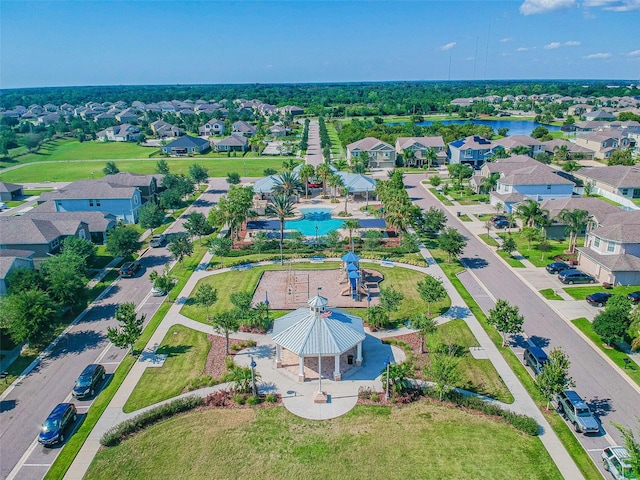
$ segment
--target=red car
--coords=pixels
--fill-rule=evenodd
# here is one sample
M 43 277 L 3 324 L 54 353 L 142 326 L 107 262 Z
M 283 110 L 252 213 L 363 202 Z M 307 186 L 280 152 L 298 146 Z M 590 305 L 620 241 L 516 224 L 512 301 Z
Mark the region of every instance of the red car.
M 640 302 L 640 291 L 635 291 L 637 292 L 634 292 L 627 294 L 627 299 L 632 300 L 630 301 L 634 304 L 639 304 Z
M 323 183 L 321 182 L 308 182 L 308 187 L 311 188 L 321 188 L 323 187 Z

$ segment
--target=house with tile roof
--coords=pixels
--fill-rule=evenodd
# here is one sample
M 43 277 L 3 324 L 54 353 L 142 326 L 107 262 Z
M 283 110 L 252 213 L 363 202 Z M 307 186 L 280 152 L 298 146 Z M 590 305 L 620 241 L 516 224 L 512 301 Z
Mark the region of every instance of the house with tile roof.
M 122 142 L 129 142 L 136 141 L 140 134 L 140 129 L 136 126 L 129 124 L 123 124 L 121 125 L 109 127 L 101 131 L 96 134 L 97 140 L 105 142 L 107 141 Z
M 34 264 L 33 257 L 35 252 L 28 250 L 0 249 L 0 296 L 7 293 L 8 285 L 6 280 L 13 270 L 20 268 L 25 268 L 34 269 Z
M 502 146 L 507 153 L 511 154 L 513 150 L 519 147 L 523 147 L 529 149 L 529 155 L 533 158 L 544 151 L 544 146 L 542 142 L 530 136 L 522 135 L 514 135 L 493 141 L 494 144 Z
M 8 201 L 15 200 L 23 196 L 23 189 L 22 185 L 15 184 L 4 182 L 0 182 L 0 201 Z
M 586 184 L 591 184 L 594 193 L 616 202 L 628 209 L 640 209 L 640 205 L 637 203 L 640 198 L 640 166 L 631 166 L 615 165 L 615 166 L 583 168 L 573 173 L 574 177 L 582 181 Z
M 572 160 L 593 160 L 595 153 L 594 151 L 576 144 L 576 143 L 560 139 L 555 139 L 548 141 L 542 142 L 543 146 L 543 151 L 549 155 L 553 156 L 557 150 L 564 146 L 566 146 Z
M 198 131 L 199 135 L 204 136 L 220 135 L 224 134 L 225 126 L 224 121 L 214 118 L 213 118 L 200 127 Z
M 185 135 L 161 147 L 162 152 L 166 154 L 180 156 L 204 153 L 210 149 L 210 144 L 207 140 L 197 137 L 192 137 L 188 135 Z
M 158 120 L 151 123 L 150 127 L 154 133 L 158 138 L 177 137 L 184 135 L 184 130 L 180 128 L 170 124 L 162 120 Z
M 467 164 L 475 168 L 479 168 L 497 151 L 498 145 L 480 136 L 474 135 L 449 143 L 448 148 L 448 164 Z
M 585 112 L 583 115 L 586 121 L 612 121 L 616 119 L 615 115 L 606 111 L 600 110 L 591 110 L 593 111 Z
M 630 144 L 629 139 L 615 132 L 598 131 L 596 132 L 592 132 L 577 136 L 574 141 L 578 145 L 593 151 L 595 158 L 602 159 L 610 158 L 615 150 L 629 148 Z
M 577 197 L 573 196 L 560 199 L 543 200 L 540 204 L 540 208 L 548 212 L 547 218 L 553 222 L 549 225 L 544 227 L 546 232 L 546 237 L 550 239 L 565 239 L 568 235 L 566 229 L 567 225 L 563 223 L 558 218 L 562 210 L 572 211 L 577 209 L 587 211 L 589 215 L 591 223 L 596 225 L 604 221 L 607 215 L 619 213 L 622 209 L 599 198 L 593 197 Z M 579 235 L 584 236 L 587 230 L 587 225 Z
M 225 152 L 238 151 L 243 152 L 247 151 L 248 147 L 248 138 L 240 135 L 231 135 L 219 141 L 214 142 L 214 147 L 215 151 L 220 152 Z
M 434 136 L 432 137 L 397 137 L 395 145 L 396 154 L 399 159 L 402 155 L 403 162 L 405 166 L 409 166 L 422 168 L 426 161 L 425 156 L 429 148 L 433 149 L 436 154 L 436 162 L 439 164 L 445 163 L 446 159 L 445 144 L 442 136 Z M 404 158 L 404 152 L 409 150 L 415 153 L 413 156 L 408 158 Z
M 55 203 L 52 201 L 47 201 L 25 212 L 23 216 L 38 220 L 51 220 L 54 224 L 58 221 L 75 220 L 86 223 L 90 234 L 90 238 L 93 243 L 98 245 L 102 245 L 106 243 L 107 233 L 110 229 L 117 227 L 118 222 L 115 215 L 106 212 L 92 211 L 62 212 L 55 211 Z
M 57 212 L 75 212 L 94 211 L 110 213 L 125 223 L 138 223 L 138 210 L 142 203 L 141 191 L 136 187 L 113 186 L 107 182 L 96 180 L 80 180 L 54 191 L 41 194 L 39 202 L 52 201 Z
M 371 168 L 394 168 L 396 164 L 396 151 L 394 147 L 373 137 L 367 137 L 363 139 L 352 143 L 346 146 L 347 154 L 347 161 L 352 165 L 353 159 L 358 158 L 365 152 L 368 156 L 368 163 Z
M 128 109 L 123 110 L 115 115 L 115 119 L 119 122 L 125 124 L 132 122 L 136 122 L 139 117 L 135 110 L 130 108 L 126 108 Z
M 242 121 L 236 121 L 232 126 L 232 135 L 238 135 L 246 137 L 250 137 L 256 134 L 256 127 L 246 122 Z
M 600 281 L 618 285 L 640 285 L 640 211 L 624 211 L 608 215 L 592 229 L 588 231 L 584 247 L 578 247 L 578 262 L 582 270 L 592 275 Z
M 112 187 L 134 187 L 139 189 L 143 202 L 150 201 L 157 202 L 157 198 L 158 194 L 161 189 L 162 181 L 165 175 L 159 174 L 143 174 L 128 172 L 120 172 L 115 174 L 107 175 L 97 181 L 109 183 Z

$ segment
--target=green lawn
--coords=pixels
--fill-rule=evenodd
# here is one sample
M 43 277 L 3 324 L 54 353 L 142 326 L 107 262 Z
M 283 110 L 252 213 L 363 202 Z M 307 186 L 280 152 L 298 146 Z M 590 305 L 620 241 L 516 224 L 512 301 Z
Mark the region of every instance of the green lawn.
M 454 204 L 448 199 L 439 191 L 434 187 L 428 188 L 428 190 L 442 203 L 446 206 L 451 206 Z
M 462 205 L 475 205 L 483 203 L 488 203 L 490 197 L 486 194 L 480 194 L 470 193 L 463 191 L 458 191 L 451 189 L 448 194 L 455 200 Z
M 331 152 L 335 159 L 343 158 L 344 154 L 343 153 L 342 145 L 341 143 L 334 125 L 330 123 L 326 123 L 327 130 L 331 143 Z
M 551 288 L 547 288 L 549 289 L 544 289 L 539 291 L 539 292 L 545 299 L 550 300 L 563 300 L 563 298 L 555 293 L 555 290 Z
M 495 252 L 501 257 L 512 267 L 515 268 L 525 268 L 524 264 L 518 260 L 513 257 L 512 254 L 506 252 L 500 249 L 499 249 Z
M 615 348 L 606 347 L 603 342 L 600 336 L 593 330 L 591 322 L 585 318 L 579 318 L 571 321 L 579 329 L 603 352 L 637 384 L 640 385 L 640 368 L 631 360 L 630 366 L 633 367 L 625 369 L 625 359 L 629 359 L 628 355 L 624 352 Z
M 152 426 L 128 439 L 118 446 L 99 451 L 85 478 L 89 480 L 154 478 L 211 479 L 248 478 L 309 479 L 454 478 L 481 478 L 558 479 L 562 478 L 538 437 L 527 436 L 504 424 L 487 417 L 458 409 L 423 401 L 400 407 L 358 406 L 345 416 L 321 422 L 306 420 L 295 416 L 282 407 L 247 409 L 202 410 L 181 415 Z
M 459 220 L 460 220 L 464 222 L 472 222 L 473 220 L 466 214 L 462 214 L 459 218 L 458 216 Z
M 132 412 L 139 409 L 176 396 L 180 394 L 192 379 L 200 377 L 204 369 L 210 346 L 205 333 L 190 329 L 180 325 L 174 325 L 168 332 L 156 352 L 160 354 L 169 354 L 163 366 L 158 368 L 147 368 L 122 410 L 127 413 Z
M 640 290 L 640 286 L 618 286 L 605 290 L 601 285 L 588 285 L 590 286 L 576 287 L 566 287 L 562 289 L 569 294 L 573 298 L 577 300 L 584 300 L 586 296 L 593 293 L 605 291 L 612 294 L 625 295 Z
M 233 308 L 228 296 L 233 292 L 246 291 L 253 293 L 264 270 L 282 270 L 287 268 L 274 264 L 265 266 L 255 267 L 251 270 L 226 272 L 210 276 L 200 280 L 198 284 L 181 310 L 181 314 L 206 324 L 206 313 L 204 307 L 196 306 L 192 299 L 198 286 L 205 283 L 212 285 L 218 292 L 218 300 L 210 309 L 210 316 Z M 425 274 L 396 266 L 388 269 L 382 269 L 385 278 L 381 284 L 382 287 L 392 286 L 405 296 L 398 311 L 391 314 L 392 321 L 403 321 L 427 310 L 427 305 L 420 298 L 416 290 L 415 285 Z M 295 264 L 295 269 L 335 269 L 339 266 L 337 262 L 327 262 L 322 264 L 302 263 Z M 431 311 L 443 313 L 450 307 L 450 298 L 446 300 L 432 304 Z M 380 264 L 361 262 L 361 267 L 381 270 Z M 356 308 L 347 310 L 361 316 L 365 315 L 365 308 Z
M 494 238 L 487 234 L 480 234 L 479 236 L 486 244 L 490 246 L 497 247 L 499 246 L 498 242 Z
M 543 267 L 550 263 L 552 258 L 557 255 L 563 254 L 569 247 L 568 240 L 548 240 L 552 249 L 547 252 L 542 252 L 539 248 L 539 242 L 535 241 L 531 241 L 531 246 L 529 249 L 529 242 L 523 238 L 521 232 L 516 231 L 512 231 L 511 234 L 516 243 L 516 249 L 521 255 L 532 263 L 537 267 Z M 584 242 L 584 238 L 579 238 L 577 246 L 583 246 Z M 500 233 L 500 235 L 503 239 L 507 233 Z
M 28 165 L 5 173 L 0 173 L 0 180 L 7 182 L 28 183 L 52 181 L 74 181 L 82 179 L 100 178 L 104 175 L 102 171 L 106 162 L 100 161 L 91 161 L 85 162 L 71 161 Z M 187 173 L 190 165 L 197 163 L 208 169 L 210 177 L 226 177 L 227 173 L 234 171 L 252 177 L 262 177 L 264 169 L 271 168 L 282 170 L 282 158 L 253 158 L 241 159 L 225 158 L 215 159 L 204 157 L 190 157 L 182 159 L 166 159 L 172 173 Z M 117 167 L 122 171 L 127 171 L 137 173 L 155 173 L 157 158 L 152 159 L 128 160 L 115 160 Z
M 40 189 L 23 189 L 23 192 L 25 196 L 38 196 L 45 192 L 48 192 L 53 191 L 53 188 L 42 188 Z

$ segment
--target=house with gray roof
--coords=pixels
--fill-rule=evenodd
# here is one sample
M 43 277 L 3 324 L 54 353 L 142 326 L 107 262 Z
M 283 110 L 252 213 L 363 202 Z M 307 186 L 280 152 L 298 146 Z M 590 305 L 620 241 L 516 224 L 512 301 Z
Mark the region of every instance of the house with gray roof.
M 640 211 L 627 211 L 606 215 L 602 221 L 598 222 L 596 227 L 588 231 L 584 247 L 578 247 L 578 262 L 582 270 L 594 276 L 601 282 L 605 282 L 616 285 L 640 285 Z
M 202 136 L 221 135 L 224 133 L 225 127 L 224 121 L 214 118 L 204 124 L 203 126 L 199 127 L 198 133 Z
M 497 151 L 498 145 L 489 140 L 479 136 L 474 135 L 449 143 L 448 148 L 448 162 L 451 164 L 458 164 L 460 163 L 469 165 L 475 168 L 481 168 L 492 155 Z
M 493 141 L 494 144 L 502 146 L 507 153 L 511 154 L 513 150 L 519 147 L 523 147 L 529 149 L 529 155 L 533 158 L 544 151 L 544 146 L 542 142 L 532 137 L 525 135 L 516 135 L 512 136 L 509 136 Z
M 590 184 L 594 193 L 616 202 L 628 209 L 639 209 L 640 189 L 640 166 L 631 166 L 615 165 L 615 166 L 583 168 L 573 173 L 574 177 L 582 181 L 586 184 Z
M 611 157 L 616 150 L 629 148 L 630 144 L 629 139 L 614 132 L 600 131 L 595 132 L 591 132 L 580 135 L 575 138 L 575 143 L 578 145 L 591 150 L 594 152 L 594 157 L 600 159 L 606 159 Z
M 17 199 L 23 196 L 23 189 L 22 185 L 15 184 L 4 182 L 0 182 L 0 201 L 9 201 Z
M 154 133 L 158 138 L 179 137 L 185 134 L 184 130 L 180 128 L 170 124 L 162 120 L 158 120 L 151 123 L 150 127 Z
M 8 285 L 6 280 L 12 271 L 18 268 L 25 268 L 34 269 L 34 264 L 33 257 L 35 253 L 29 250 L 0 249 L 0 296 L 6 294 L 8 289 Z
M 62 212 L 55 211 L 55 203 L 52 201 L 47 201 L 25 212 L 23 216 L 38 220 L 51 220 L 54 224 L 58 221 L 75 220 L 86 223 L 90 234 L 90 239 L 94 244 L 101 245 L 106 243 L 107 233 L 110 229 L 117 227 L 118 222 L 115 215 L 106 212 L 92 211 Z
M 554 139 L 554 140 L 542 142 L 544 152 L 550 155 L 554 155 L 561 147 L 566 147 L 572 160 L 593 160 L 595 153 L 594 151 L 576 144 L 576 143 L 560 139 Z
M 219 141 L 214 142 L 214 147 L 215 151 L 220 152 L 227 152 L 236 151 L 243 152 L 247 151 L 248 147 L 248 138 L 240 135 L 231 135 Z
M 162 146 L 162 152 L 166 154 L 180 156 L 199 154 L 206 152 L 210 149 L 210 144 L 207 140 L 197 137 L 192 137 L 188 135 L 185 135 L 171 142 L 166 145 Z
M 373 137 L 367 137 L 347 145 L 347 160 L 350 164 L 354 164 L 354 159 L 359 158 L 366 154 L 370 168 L 394 168 L 396 163 L 396 151 L 394 147 L 387 143 Z
M 112 187 L 134 187 L 139 189 L 143 201 L 152 201 L 157 202 L 158 192 L 161 190 L 161 186 L 164 175 L 160 174 L 143 174 L 128 172 L 120 172 L 115 174 L 107 175 L 97 181 L 109 183 Z
M 240 135 L 246 137 L 250 137 L 256 134 L 257 128 L 249 123 L 242 121 L 236 121 L 232 127 L 232 135 Z
M 139 117 L 135 110 L 130 108 L 126 108 L 128 109 L 123 110 L 115 115 L 115 119 L 119 122 L 125 124 L 132 122 L 136 122 Z
M 59 251 L 61 243 L 66 237 L 73 236 L 90 240 L 90 234 L 87 224 L 79 220 L 67 219 L 57 221 L 36 219 L 25 216 L 2 216 L 0 220 L 0 249 L 21 250 L 28 250 L 34 252 L 34 260 L 42 260 Z
M 96 180 L 80 180 L 52 192 L 45 192 L 40 196 L 39 204 L 51 199 L 57 212 L 73 212 L 94 211 L 110 213 L 125 223 L 138 223 L 138 210 L 142 203 L 141 191 L 136 187 L 114 186 L 107 182 Z
M 410 166 L 422 168 L 426 161 L 425 157 L 429 149 L 433 149 L 436 154 L 436 162 L 440 164 L 446 161 L 445 143 L 441 135 L 431 137 L 397 137 L 395 145 L 396 154 L 400 159 L 401 155 L 405 166 Z M 408 157 L 403 153 L 409 150 L 413 152 L 413 156 Z
M 567 238 L 568 234 L 566 229 L 567 225 L 557 218 L 562 210 L 572 211 L 577 209 L 587 211 L 589 215 L 591 224 L 596 225 L 604 221 L 606 216 L 622 212 L 621 208 L 596 197 L 577 197 L 576 196 L 559 199 L 544 200 L 540 203 L 540 207 L 548 212 L 547 217 L 553 222 L 549 225 L 544 227 L 546 231 L 546 237 L 550 239 L 562 239 Z M 587 230 L 587 226 L 585 226 L 580 235 L 585 235 Z
M 122 142 L 129 142 L 136 141 L 140 134 L 140 129 L 136 126 L 129 124 L 120 125 L 109 127 L 101 131 L 96 134 L 97 140 L 105 142 L 107 141 Z

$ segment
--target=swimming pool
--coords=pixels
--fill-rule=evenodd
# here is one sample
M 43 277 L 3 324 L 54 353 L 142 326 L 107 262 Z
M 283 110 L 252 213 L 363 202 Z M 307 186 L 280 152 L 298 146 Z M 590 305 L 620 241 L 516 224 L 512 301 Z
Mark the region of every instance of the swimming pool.
M 301 208 L 300 211 L 305 218 L 285 222 L 285 230 L 297 230 L 307 237 L 315 237 L 317 228 L 317 236 L 322 236 L 333 230 L 340 229 L 345 219 L 336 219 L 331 217 L 332 207 L 324 208 L 317 207 L 315 208 Z

